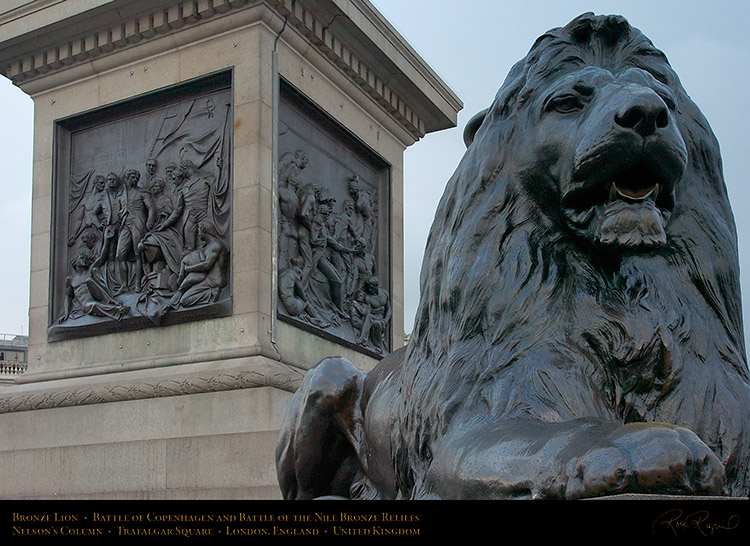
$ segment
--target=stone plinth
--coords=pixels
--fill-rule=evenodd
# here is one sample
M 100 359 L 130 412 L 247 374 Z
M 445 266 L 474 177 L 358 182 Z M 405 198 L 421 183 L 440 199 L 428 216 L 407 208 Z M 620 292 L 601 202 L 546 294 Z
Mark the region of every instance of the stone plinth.
M 126 0 L 16 3 L 0 12 L 0 63 L 6 76 L 33 98 L 35 104 L 29 367 L 18 383 L 0 392 L 0 429 L 6 441 L 0 451 L 3 474 L 0 498 L 277 498 L 273 452 L 284 407 L 305 370 L 330 353 L 345 356 L 362 369 L 371 369 L 381 356 L 403 344 L 403 151 L 427 133 L 453 126 L 462 104 L 367 1 Z M 288 181 L 289 156 L 302 147 L 309 160 L 298 181 L 315 193 L 316 211 L 329 207 L 315 234 L 344 218 L 344 200 L 353 199 L 361 240 L 339 254 L 361 258 L 336 265 L 340 280 L 321 264 L 319 250 L 311 272 L 302 267 L 306 300 L 315 302 L 304 314 L 282 304 L 291 262 L 311 266 L 295 231 L 295 250 L 280 246 L 284 226 L 279 191 Z M 126 249 L 125 225 L 149 202 L 160 211 L 153 179 L 162 178 L 171 203 L 161 222 L 182 202 L 174 224 L 178 250 L 171 266 L 166 243 L 148 235 L 159 230 L 158 214 L 141 228 L 128 225 L 131 247 Z M 387 294 L 388 313 L 384 328 L 362 331 L 349 316 L 357 291 L 373 302 Z M 180 260 L 189 267 L 209 263 L 191 285 L 182 285 L 192 270 L 180 271 Z M 377 276 L 381 292 L 365 290 L 364 279 Z M 97 186 L 96 177 L 119 178 L 118 189 L 105 184 Z M 191 164 L 176 179 L 167 164 Z M 138 170 L 141 178 L 129 186 L 128 168 Z M 359 193 L 350 193 L 351 179 L 359 183 Z M 153 176 L 146 166 L 156 157 Z M 360 281 L 352 280 L 356 262 Z M 196 213 L 190 228 L 189 209 Z

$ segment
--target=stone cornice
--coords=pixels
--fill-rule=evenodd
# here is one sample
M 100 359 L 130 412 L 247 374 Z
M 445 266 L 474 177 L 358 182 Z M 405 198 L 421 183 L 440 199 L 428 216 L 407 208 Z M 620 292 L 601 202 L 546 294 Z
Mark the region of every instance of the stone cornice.
M 86 65 L 94 58 L 102 58 L 147 42 L 159 43 L 158 38 L 184 32 L 214 21 L 222 32 L 250 23 L 249 17 L 227 17 L 247 10 L 269 8 L 283 20 L 376 102 L 417 140 L 428 132 L 454 126 L 461 103 L 366 0 L 329 1 L 277 0 L 160 0 L 115 2 L 97 2 L 94 9 L 73 15 L 79 24 L 69 24 L 65 21 L 15 36 L 0 44 L 0 65 L 3 73 L 22 89 L 38 90 L 44 77 Z M 383 46 L 401 45 L 396 50 L 402 65 L 412 73 L 404 74 L 370 38 L 383 32 Z M 341 9 L 342 4 L 366 15 L 373 30 L 364 31 L 351 21 Z M 151 55 L 159 51 L 157 46 L 144 49 Z M 47 2 L 49 9 L 60 9 L 56 2 Z M 170 40 L 161 40 L 163 48 L 171 47 Z M 0 24 L 7 24 L 7 17 L 0 16 Z M 417 94 L 421 100 L 408 100 Z M 254 20 L 263 16 L 253 13 Z
M 69 21 L 62 21 L 16 36 L 0 45 L 3 73 L 17 85 L 23 88 L 24 83 L 65 68 L 136 45 L 146 40 L 177 32 L 217 15 L 225 14 L 231 10 L 257 3 L 252 0 L 195 0 L 173 1 L 157 0 L 150 3 L 136 0 L 130 3 L 110 2 L 93 10 L 74 14 L 70 20 L 79 20 L 78 24 L 63 24 Z M 80 25 L 82 19 L 87 25 Z M 127 6 L 128 10 L 120 9 Z
M 154 398 L 264 387 L 272 387 L 293 393 L 301 383 L 302 371 L 283 364 L 261 359 L 249 367 L 218 370 L 211 372 L 204 370 L 192 372 L 184 370 L 170 370 L 168 374 L 160 370 L 152 371 L 152 376 L 122 376 L 74 379 L 6 387 L 0 390 L 0 414 L 15 412 Z

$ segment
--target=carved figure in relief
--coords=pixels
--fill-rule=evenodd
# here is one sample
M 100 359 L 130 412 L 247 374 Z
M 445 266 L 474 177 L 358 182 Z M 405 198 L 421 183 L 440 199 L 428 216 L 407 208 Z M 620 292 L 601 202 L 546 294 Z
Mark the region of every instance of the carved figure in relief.
M 353 200 L 357 233 L 359 238 L 364 242 L 368 251 L 372 251 L 376 242 L 377 227 L 375 213 L 375 206 L 372 197 L 369 192 L 360 188 L 358 175 L 353 175 L 349 182 L 348 191 Z
M 300 255 L 299 246 L 299 239 L 297 222 L 300 209 L 300 200 L 297 193 L 300 186 L 300 175 L 308 163 L 307 156 L 299 150 L 292 154 L 286 154 L 280 159 L 278 192 L 279 196 L 279 257 L 287 262 L 289 258 Z
M 77 211 L 76 226 L 69 240 L 69 246 L 73 246 L 76 240 L 81 236 L 84 231 L 91 229 L 98 231 L 102 231 L 105 218 L 105 191 L 106 179 L 101 175 L 95 175 L 91 192 L 78 206 Z
M 178 176 L 179 170 L 179 166 L 174 162 L 169 162 L 165 167 L 165 174 L 164 178 L 167 184 L 166 191 L 172 197 L 173 207 L 179 192 L 179 187 L 182 182 L 182 178 Z
M 313 273 L 317 272 L 321 273 L 327 282 L 331 301 L 334 311 L 343 318 L 348 318 L 344 305 L 343 282 L 340 272 L 334 264 L 338 260 L 333 259 L 333 254 L 350 253 L 354 250 L 345 246 L 341 242 L 334 238 L 328 228 L 328 220 L 334 199 L 326 197 L 324 192 L 318 192 L 318 200 L 317 213 L 311 225 L 310 241 L 312 249 L 312 261 L 311 268 Z
M 99 245 L 101 241 L 101 234 L 98 230 L 93 228 L 88 229 L 84 230 L 80 237 L 82 247 L 88 249 L 94 256 L 98 255 L 99 249 Z
M 199 243 L 198 226 L 207 216 L 212 178 L 207 176 L 197 176 L 195 164 L 191 161 L 183 158 L 179 164 L 179 175 L 180 181 L 175 208 L 173 212 L 176 218 L 182 218 L 182 232 L 185 249 L 189 251 L 197 248 Z
M 352 270 L 351 289 L 353 293 L 364 289 L 366 280 L 377 274 L 377 266 L 375 257 L 372 253 L 368 252 L 365 245 L 360 245 L 356 247 L 353 259 Z
M 164 179 L 160 177 L 155 177 L 152 182 L 152 187 L 151 191 L 156 212 L 156 225 L 144 236 L 139 245 L 144 261 L 144 272 L 152 278 L 171 271 L 175 279 L 179 273 L 181 260 L 183 256 L 183 242 L 181 234 L 173 227 L 178 220 L 173 214 L 174 210 L 171 198 L 165 191 L 166 185 Z M 160 288 L 166 288 L 170 286 L 167 282 L 157 283 Z
M 379 287 L 379 280 L 377 276 L 371 276 L 364 282 L 364 292 L 366 295 L 366 300 L 370 307 L 370 320 L 369 337 L 374 346 L 382 353 L 386 348 L 386 341 L 385 337 L 387 332 L 392 313 L 389 292 Z
M 299 206 L 296 216 L 297 238 L 297 253 L 302 257 L 304 264 L 302 270 L 303 286 L 307 289 L 314 266 L 313 258 L 312 237 L 313 225 L 317 215 L 317 188 L 314 184 L 308 183 L 299 187 L 297 191 L 299 202 Z
M 152 190 L 153 179 L 155 178 L 157 171 L 157 161 L 153 158 L 148 158 L 145 163 L 145 174 L 141 181 L 141 185 L 142 189 L 148 191 Z
M 141 175 L 136 169 L 130 169 L 125 173 L 126 187 L 120 198 L 120 226 L 117 245 L 116 257 L 119 269 L 121 285 L 116 294 L 124 291 L 128 285 L 128 262 L 132 256 L 135 260 L 134 274 L 135 278 L 135 291 L 140 293 L 142 285 L 143 266 L 141 249 L 139 245 L 146 233 L 153 227 L 156 213 L 151 194 L 137 186 Z
M 297 150 L 292 154 L 288 153 L 283 155 L 280 159 L 279 176 L 279 181 L 284 188 L 290 187 L 296 189 L 301 185 L 301 175 L 303 170 L 307 167 L 309 160 L 306 154 L 301 150 Z
M 356 333 L 355 342 L 364 347 L 369 341 L 369 335 L 372 327 L 371 314 L 371 305 L 364 291 L 360 290 L 354 294 L 349 306 L 349 314 L 351 323 Z
M 64 305 L 64 313 L 57 322 L 61 323 L 80 314 L 108 317 L 118 321 L 128 314 L 129 308 L 111 296 L 105 284 L 96 278 L 96 271 L 91 268 L 94 261 L 94 255 L 87 249 L 78 251 L 72 260 L 72 266 L 75 274 L 66 278 L 66 295 Z
M 279 272 L 279 296 L 280 302 L 286 311 L 290 316 L 297 317 L 308 321 L 317 326 L 324 328 L 330 325 L 318 316 L 314 306 L 307 300 L 307 295 L 301 284 L 302 278 L 302 270 L 303 260 L 297 256 L 290 259 L 290 265 Z
M 722 173 L 719 145 L 705 118 L 687 94 L 663 53 L 622 17 L 584 14 L 563 27 L 547 31 L 512 69 L 491 106 L 466 125 L 467 152 L 445 188 L 430 234 L 421 275 L 421 297 L 410 345 L 389 355 L 365 375 L 344 358 L 328 357 L 308 372 L 289 406 L 276 450 L 279 480 L 285 499 L 305 499 L 328 495 L 367 499 L 576 499 L 626 493 L 747 496 L 750 491 L 750 381 L 742 323 L 736 232 Z
M 179 285 L 170 302 L 171 307 L 183 306 L 188 307 L 217 301 L 221 290 L 228 283 L 227 274 L 230 252 L 229 248 L 221 239 L 211 223 L 203 221 L 198 224 L 197 229 L 201 246 L 187 254 L 181 261 L 178 280 Z
M 332 258 L 335 266 L 342 276 L 344 298 L 351 299 L 356 289 L 356 278 L 354 260 L 355 253 L 365 246 L 365 242 L 357 233 L 354 221 L 354 203 L 346 198 L 342 204 L 342 212 L 338 214 L 331 214 L 329 224 L 329 230 L 336 241 L 352 251 L 346 252 L 336 252 Z
M 122 188 L 120 176 L 113 172 L 109 172 L 106 178 L 106 191 L 102 202 L 104 218 L 103 223 L 103 231 L 102 246 L 99 255 L 94 263 L 94 267 L 101 268 L 106 264 L 115 262 L 117 240 L 119 231 L 120 217 L 120 201 L 122 193 Z

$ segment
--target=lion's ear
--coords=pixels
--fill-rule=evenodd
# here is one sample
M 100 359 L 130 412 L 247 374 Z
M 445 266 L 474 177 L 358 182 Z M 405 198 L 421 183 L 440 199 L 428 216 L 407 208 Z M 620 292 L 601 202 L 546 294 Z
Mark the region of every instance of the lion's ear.
M 482 124 L 489 110 L 489 108 L 480 112 L 473 116 L 466 126 L 463 133 L 463 139 L 467 148 L 470 146 L 473 141 L 475 135 L 478 130 Z

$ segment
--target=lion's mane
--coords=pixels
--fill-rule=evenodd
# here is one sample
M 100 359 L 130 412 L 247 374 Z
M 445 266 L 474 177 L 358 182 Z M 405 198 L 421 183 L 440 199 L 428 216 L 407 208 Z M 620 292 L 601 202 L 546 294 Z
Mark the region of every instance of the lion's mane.
M 457 415 L 527 417 L 554 422 L 589 416 L 621 421 L 665 421 L 691 428 L 719 457 L 726 467 L 730 493 L 747 495 L 748 414 L 736 415 L 721 402 L 747 386 L 748 374 L 743 337 L 735 227 L 723 179 L 718 143 L 703 115 L 687 95 L 663 53 L 621 17 L 585 15 L 540 37 L 523 60 L 514 66 L 490 107 L 469 130 L 467 152 L 447 185 L 429 235 L 420 280 L 421 298 L 401 377 L 402 398 L 392 445 L 404 446 L 395 455 L 402 493 L 420 487 L 436 444 Z M 674 208 L 666 226 L 668 246 L 655 252 L 627 254 L 605 261 L 565 229 L 557 212 L 539 203 L 549 203 L 514 177 L 514 148 L 529 128 L 522 120 L 528 98 L 541 91 L 555 71 L 573 58 L 613 70 L 632 66 L 645 70 L 674 91 L 678 101 L 674 114 L 689 154 L 688 170 L 676 186 Z M 575 389 L 584 383 L 594 388 Z

